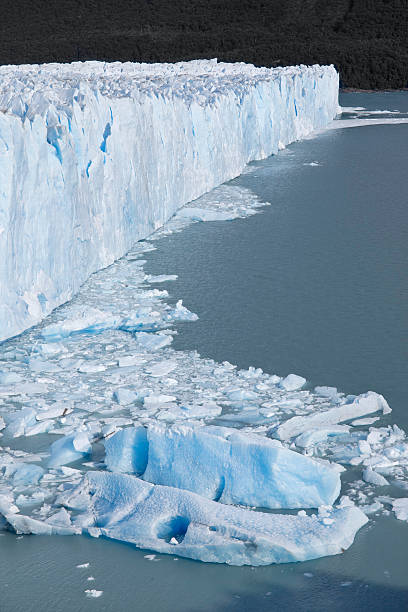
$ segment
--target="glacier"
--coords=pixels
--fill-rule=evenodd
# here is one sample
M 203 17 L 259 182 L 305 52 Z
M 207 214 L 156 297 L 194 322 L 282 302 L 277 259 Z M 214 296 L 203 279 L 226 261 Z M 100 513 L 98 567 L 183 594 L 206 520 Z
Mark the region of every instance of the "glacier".
M 56 307 L 72 298 L 91 273 L 109 265 L 127 252 L 136 241 L 149 235 L 173 215 L 177 209 L 240 173 L 249 161 L 268 157 L 289 143 L 325 126 L 338 112 L 338 75 L 333 66 L 305 66 L 269 69 L 243 64 L 219 63 L 215 60 L 198 60 L 173 64 L 152 64 L 88 62 L 83 63 L 9 66 L 0 66 L 0 341 L 18 334 L 41 320 Z
M 283 508 L 314 508 L 324 505 L 332 505 L 340 493 L 340 480 L 338 472 L 329 465 L 323 464 L 294 451 L 283 447 L 281 443 L 255 434 L 244 433 L 224 427 L 194 427 L 187 425 L 169 427 L 159 424 L 145 428 L 141 426 L 123 429 L 105 441 L 106 454 L 105 461 L 108 468 L 113 471 L 134 473 L 149 482 L 188 490 L 221 503 L 242 505 L 272 509 Z
M 405 432 L 388 422 L 389 406 L 381 395 L 371 392 L 358 396 L 342 394 L 334 387 L 314 387 L 299 374 L 271 375 L 256 367 L 241 371 L 228 362 L 218 363 L 192 352 L 173 350 L 171 343 L 179 322 L 199 318 L 166 290 L 174 274 L 145 275 L 143 255 L 153 249 L 161 237 L 202 221 L 226 221 L 255 214 L 264 203 L 249 190 L 225 183 L 179 209 L 184 200 L 237 173 L 247 161 L 261 157 L 329 121 L 337 111 L 336 72 L 331 68 L 307 67 L 273 70 L 203 61 L 175 65 L 155 66 L 92 63 L 61 66 L 0 67 L 0 125 L 1 185 L 0 250 L 7 243 L 0 265 L 0 292 L 8 319 L 0 318 L 1 338 L 17 333 L 47 315 L 47 320 L 0 345 L 0 528 L 23 534 L 104 536 L 161 553 L 235 565 L 299 561 L 344 552 L 369 516 L 394 513 L 399 520 L 408 520 L 406 494 L 408 478 L 408 442 Z M 63 202 L 76 215 L 70 223 L 56 206 Z M 75 293 L 76 297 L 52 313 L 47 312 Z M 35 171 L 31 153 L 45 163 Z M 170 149 L 182 158 L 163 159 Z M 11 277 L 11 265 L 16 265 L 19 276 Z M 160 131 L 159 124 L 166 119 L 168 129 Z M 189 171 L 179 177 L 181 162 Z M 155 173 L 168 182 L 153 181 Z M 384 425 L 372 427 L 380 418 Z

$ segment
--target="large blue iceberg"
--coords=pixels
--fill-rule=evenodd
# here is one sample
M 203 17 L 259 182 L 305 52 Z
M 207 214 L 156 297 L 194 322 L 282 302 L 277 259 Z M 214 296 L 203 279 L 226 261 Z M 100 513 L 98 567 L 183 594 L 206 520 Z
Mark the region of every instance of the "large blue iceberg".
M 340 474 L 327 463 L 322 463 L 283 447 L 281 443 L 256 434 L 244 433 L 228 428 L 210 426 L 206 427 L 182 425 L 171 427 L 153 425 L 146 428 L 139 426 L 123 429 L 105 441 L 107 467 L 112 471 L 134 473 L 151 483 L 186 489 L 212 500 L 228 504 L 240 504 L 270 509 L 283 508 L 313 508 L 333 504 L 340 492 Z
M 96 536 L 100 535 L 134 544 L 138 547 L 209 562 L 227 563 L 233 565 L 262 565 L 306 560 L 341 553 L 352 544 L 356 531 L 369 520 L 360 510 L 351 505 L 323 511 L 317 515 L 307 516 L 304 512 L 297 515 L 288 515 L 257 512 L 211 501 L 191 492 L 170 487 L 150 484 L 134 476 L 104 472 L 88 472 L 80 486 L 70 491 L 61 502 L 68 507 L 78 508 L 78 499 L 90 534 Z

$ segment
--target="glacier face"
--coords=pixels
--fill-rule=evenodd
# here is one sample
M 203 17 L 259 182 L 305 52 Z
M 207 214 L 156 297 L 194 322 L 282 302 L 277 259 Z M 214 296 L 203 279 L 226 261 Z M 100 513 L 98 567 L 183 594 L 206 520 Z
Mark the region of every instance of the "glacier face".
M 327 124 L 338 113 L 338 75 L 333 67 L 256 68 L 250 65 L 217 63 L 215 59 L 183 63 L 149 65 L 94 62 L 0 67 L 0 341 L 17 334 L 38 322 L 57 306 L 71 298 L 91 273 L 110 264 L 129 250 L 132 244 L 159 228 L 181 206 L 240 173 L 248 162 L 269 156 L 287 144 Z

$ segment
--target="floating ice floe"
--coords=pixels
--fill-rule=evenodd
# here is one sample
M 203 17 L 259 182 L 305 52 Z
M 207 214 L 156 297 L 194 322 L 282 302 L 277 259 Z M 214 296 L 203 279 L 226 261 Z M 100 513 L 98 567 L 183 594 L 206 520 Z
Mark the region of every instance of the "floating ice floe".
M 154 425 L 147 428 L 137 427 L 120 431 L 105 442 L 107 468 L 114 471 L 135 473 L 148 482 L 190 490 L 210 499 L 229 504 L 239 504 L 267 508 L 312 508 L 333 504 L 340 492 L 340 480 L 338 472 L 323 464 L 283 447 L 279 442 L 256 435 L 219 427 L 198 427 L 184 426 L 170 427 Z
M 323 426 L 333 425 L 354 419 L 359 416 L 364 416 L 381 410 L 385 414 L 391 411 L 383 396 L 373 392 L 369 392 L 359 396 L 351 403 L 332 408 L 327 411 L 305 416 L 296 416 L 290 419 L 276 429 L 276 436 L 282 440 L 288 440 L 305 432 Z
M 407 521 L 408 523 L 408 496 L 407 498 L 403 498 L 397 499 L 392 502 L 392 507 L 395 514 L 396 518 L 400 520 Z
M 89 436 L 86 432 L 83 431 L 78 433 L 69 435 L 59 439 L 52 444 L 50 450 L 50 458 L 48 462 L 48 467 L 55 467 L 64 465 L 78 460 L 91 453 L 91 446 Z
M 134 476 L 101 472 L 89 472 L 77 488 L 66 495 L 64 503 L 70 508 L 70 496 L 73 500 L 73 506 L 77 508 L 76 499 L 82 497 L 84 510 L 93 520 L 87 530 L 110 538 L 125 541 L 157 552 L 177 555 L 208 562 L 226 563 L 232 565 L 262 565 L 306 560 L 322 556 L 341 553 L 352 544 L 356 531 L 367 522 L 367 517 L 353 505 L 325 510 L 321 515 L 285 515 L 262 513 L 218 503 L 181 489 L 147 483 Z

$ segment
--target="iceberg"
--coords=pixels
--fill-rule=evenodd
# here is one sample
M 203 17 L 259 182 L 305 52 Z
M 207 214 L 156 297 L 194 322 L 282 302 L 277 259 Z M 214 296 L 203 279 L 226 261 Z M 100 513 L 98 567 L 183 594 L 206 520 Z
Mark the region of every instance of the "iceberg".
M 89 436 L 86 432 L 82 431 L 75 434 L 65 436 L 56 441 L 51 445 L 50 456 L 48 463 L 48 467 L 55 467 L 62 466 L 80 459 L 92 452 Z
M 121 430 L 105 441 L 106 456 L 105 461 L 107 468 L 112 471 L 133 473 L 152 483 L 189 490 L 209 499 L 228 504 L 238 504 L 272 509 L 281 508 L 314 508 L 324 505 L 332 505 L 340 493 L 340 478 L 338 472 L 327 464 L 323 464 L 284 447 L 281 443 L 256 434 L 244 433 L 226 427 L 181 425 L 170 427 L 161 425 L 141 426 Z
M 305 416 L 296 416 L 291 418 L 278 427 L 275 432 L 276 437 L 282 440 L 289 440 L 311 430 L 322 429 L 325 427 L 338 424 L 380 411 L 386 414 L 390 412 L 388 404 L 382 395 L 370 391 L 357 397 L 352 403 L 344 404 L 330 409 L 324 412 L 318 412 Z
M 353 542 L 355 534 L 368 520 L 364 513 L 352 505 L 329 510 L 322 514 L 309 516 L 304 513 L 296 515 L 287 515 L 256 512 L 211 501 L 193 493 L 175 488 L 147 483 L 134 476 L 104 472 L 88 472 L 79 486 L 70 492 L 75 505 L 78 498 L 87 499 L 86 512 L 94 521 L 86 528 L 91 535 L 102 535 L 106 537 L 131 543 L 141 548 L 207 562 L 254 566 L 301 561 L 344 552 Z M 70 508 L 70 496 L 66 495 L 65 505 Z
M 219 63 L 215 60 L 198 60 L 173 64 L 154 64 L 87 62 L 82 63 L 9 66 L 0 66 L 0 262 L 0 341 L 17 334 L 39 322 L 56 307 L 70 299 L 92 273 L 111 264 L 126 253 L 137 240 L 144 238 L 166 222 L 180 207 L 241 173 L 247 163 L 276 153 L 279 149 L 319 128 L 324 128 L 338 113 L 338 75 L 333 66 L 306 66 L 266 69 L 244 64 Z M 46 341 L 58 341 L 82 329 L 92 331 L 105 329 L 116 325 L 106 312 L 92 319 L 83 318 L 70 326 L 45 328 L 43 334 Z M 191 213 L 209 219 L 210 212 Z

